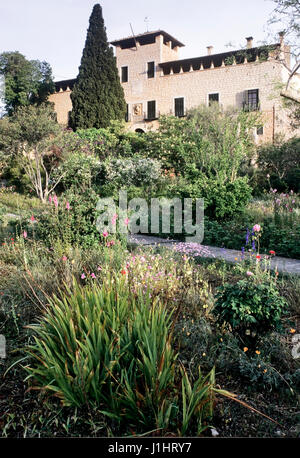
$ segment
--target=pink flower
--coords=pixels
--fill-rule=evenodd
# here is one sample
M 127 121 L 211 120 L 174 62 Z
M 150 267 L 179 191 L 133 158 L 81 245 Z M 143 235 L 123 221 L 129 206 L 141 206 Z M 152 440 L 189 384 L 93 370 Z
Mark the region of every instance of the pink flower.
M 94 280 L 96 277 L 97 276 L 93 273 L 92 272 L 91 276 Z
M 97 270 L 100 271 L 102 271 L 102 267 L 100 266 L 98 266 Z
M 103 237 L 107 237 L 109 235 L 107 231 L 105 231 L 102 233 Z
M 112 218 L 111 222 L 114 226 L 116 223 L 116 222 L 118 215 L 116 214 L 114 214 Z
M 66 208 L 69 212 L 70 208 L 70 204 L 68 201 L 66 204 Z
M 26 240 L 27 236 L 27 232 L 25 230 L 23 233 L 23 236 Z
M 129 223 L 129 219 L 127 216 L 124 221 L 124 224 L 127 226 Z
M 110 243 L 111 246 L 114 246 L 115 245 L 115 241 L 113 239 Z
M 54 204 L 57 209 L 58 206 L 58 200 L 56 195 L 54 195 L 53 200 Z
M 62 259 L 63 261 L 67 261 L 67 257 L 65 256 L 63 256 Z
M 86 277 L 84 273 L 81 275 L 81 279 L 85 279 Z
M 52 203 L 52 198 L 53 197 L 49 196 L 49 202 Z
M 255 224 L 253 227 L 253 231 L 255 232 L 259 232 L 261 230 L 261 226 L 259 224 Z
M 35 220 L 34 216 L 32 215 L 30 219 L 32 223 L 33 222 L 35 221 Z
M 254 275 L 253 272 L 249 271 L 246 272 L 248 276 L 253 276 Z

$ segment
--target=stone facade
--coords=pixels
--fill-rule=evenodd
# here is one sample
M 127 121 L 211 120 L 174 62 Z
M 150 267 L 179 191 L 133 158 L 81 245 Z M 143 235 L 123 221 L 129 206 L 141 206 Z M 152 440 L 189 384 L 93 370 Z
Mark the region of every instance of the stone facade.
M 254 97 L 254 102 L 262 113 L 264 121 L 264 129 L 255 133 L 257 141 L 272 141 L 277 134 L 284 134 L 287 138 L 294 134 L 289 129 L 288 117 L 282 106 L 279 86 L 287 80 L 287 72 L 281 62 L 282 58 L 289 59 L 289 49 L 282 41 L 275 45 L 272 51 L 267 53 L 261 48 L 252 48 L 252 37 L 248 37 L 246 49 L 219 54 L 212 54 L 212 47 L 208 47 L 208 54 L 199 58 L 179 60 L 179 48 L 184 45 L 164 31 L 156 31 L 112 42 L 116 49 L 116 60 L 128 108 L 128 129 L 142 131 L 155 130 L 158 126 L 158 117 L 163 114 L 184 115 L 187 110 L 202 104 L 208 105 L 211 98 L 218 98 L 218 102 L 225 108 L 232 106 L 242 108 L 249 103 L 249 96 Z M 69 81 L 56 83 L 57 92 L 50 96 L 50 101 L 54 102 L 59 122 L 67 125 L 68 113 L 71 109 L 70 91 L 74 80 Z M 149 69 L 148 63 L 154 63 L 154 74 Z M 180 110 L 176 114 L 175 104 L 180 103 Z M 127 67 L 124 72 L 122 67 Z
M 54 103 L 54 110 L 56 111 L 57 115 L 57 122 L 63 125 L 68 125 L 69 119 L 69 114 L 72 109 L 72 102 L 70 96 L 71 92 L 70 87 L 69 89 L 64 91 L 60 90 L 50 95 L 49 100 L 50 102 Z

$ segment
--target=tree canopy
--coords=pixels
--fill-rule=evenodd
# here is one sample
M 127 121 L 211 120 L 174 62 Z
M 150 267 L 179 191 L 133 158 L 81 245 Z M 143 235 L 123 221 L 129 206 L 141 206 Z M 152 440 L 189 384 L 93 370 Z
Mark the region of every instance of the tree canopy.
M 46 102 L 50 93 L 54 92 L 54 85 L 52 77 L 52 70 L 49 64 L 45 61 L 33 60 L 27 60 L 25 56 L 17 52 L 5 52 L 0 55 L 0 74 L 4 75 L 5 81 L 5 92 L 4 96 L 5 104 L 5 110 L 11 116 L 17 108 L 35 104 L 39 105 Z
M 73 106 L 70 121 L 71 126 L 73 129 L 94 127 L 99 128 L 108 126 L 111 120 L 122 120 L 125 118 L 126 106 L 123 89 L 121 85 L 116 64 L 116 60 L 113 54 L 113 49 L 108 45 L 106 30 L 102 13 L 102 9 L 100 5 L 96 4 L 93 9 L 89 22 L 89 26 L 78 75 L 71 97 Z

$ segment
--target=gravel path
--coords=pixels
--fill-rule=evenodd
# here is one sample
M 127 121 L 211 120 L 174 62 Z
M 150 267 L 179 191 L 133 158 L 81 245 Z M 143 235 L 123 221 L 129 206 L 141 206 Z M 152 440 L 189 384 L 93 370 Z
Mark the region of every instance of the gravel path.
M 223 259 L 230 262 L 235 262 L 241 259 L 241 251 L 216 247 L 206 246 L 194 243 L 187 243 L 150 236 L 138 235 L 130 235 L 128 239 L 129 243 L 133 245 L 151 246 L 155 246 L 159 245 L 174 249 L 192 256 L 200 256 L 206 258 L 212 258 Z M 300 260 L 298 260 L 274 256 L 271 261 L 271 269 L 276 269 L 280 272 L 300 275 Z

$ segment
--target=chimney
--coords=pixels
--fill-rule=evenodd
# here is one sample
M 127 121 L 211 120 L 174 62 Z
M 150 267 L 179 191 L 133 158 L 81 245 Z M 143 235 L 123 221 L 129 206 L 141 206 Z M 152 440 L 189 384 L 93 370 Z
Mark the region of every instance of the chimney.
M 247 42 L 247 48 L 250 49 L 252 48 L 253 42 L 253 37 L 251 36 L 246 38 Z
M 283 50 L 284 50 L 284 41 L 285 31 L 281 31 L 280 33 L 279 31 L 280 45 L 280 49 Z
M 207 54 L 210 55 L 211 55 L 213 50 L 213 46 L 207 46 Z

